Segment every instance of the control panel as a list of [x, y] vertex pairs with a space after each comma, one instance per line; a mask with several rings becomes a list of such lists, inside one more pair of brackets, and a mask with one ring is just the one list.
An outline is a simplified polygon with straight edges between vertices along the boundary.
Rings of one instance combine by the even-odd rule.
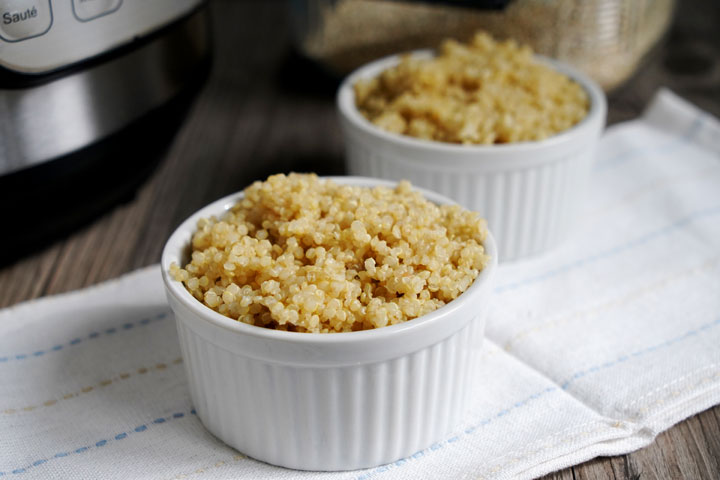
[[183, 16], [204, 2], [204, 0], [0, 0], [0, 66], [16, 72], [38, 74], [52, 71], [98, 55], [147, 35]]

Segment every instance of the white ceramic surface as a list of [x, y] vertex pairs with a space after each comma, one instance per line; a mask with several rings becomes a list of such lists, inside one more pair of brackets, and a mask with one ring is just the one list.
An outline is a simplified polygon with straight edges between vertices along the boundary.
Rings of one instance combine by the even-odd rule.
[[[395, 180], [407, 179], [415, 185], [446, 195], [467, 208], [477, 211], [487, 220], [497, 242], [502, 261], [513, 260], [547, 251], [566, 238], [584, 197], [597, 143], [605, 124], [606, 100], [601, 88], [585, 75], [561, 63], [547, 59], [541, 59], [579, 83], [588, 93], [591, 104], [587, 117], [571, 129], [542, 141], [483, 146], [470, 146], [422, 140], [381, 130], [362, 116], [356, 108], [352, 85], [361, 78], [372, 78], [398, 62], [398, 56], [391, 56], [366, 65], [347, 77], [338, 91], [337, 100], [346, 147], [346, 165], [349, 174]], [[430, 57], [430, 52], [422, 51], [415, 54]]]
[[[492, 236], [488, 235], [484, 247], [493, 260], [466, 292], [449, 304], [429, 314], [402, 324], [361, 332], [318, 334], [276, 331], [240, 323], [215, 312], [192, 297], [182, 284], [172, 279], [167, 271], [171, 263], [185, 264], [190, 239], [199, 218], [220, 214], [243, 196], [239, 193], [219, 200], [195, 213], [178, 227], [165, 245], [161, 262], [168, 299], [175, 316], [191, 395], [199, 417], [205, 426], [220, 439], [247, 455], [272, 464], [304, 470], [350, 470], [388, 463], [417, 452], [449, 434], [461, 415], [482, 339], [492, 285], [491, 281], [497, 265], [497, 251]], [[395, 184], [382, 180], [353, 177], [334, 177], [338, 183], [368, 186]], [[421, 189], [426, 198], [438, 204], [451, 203], [449, 199]]]

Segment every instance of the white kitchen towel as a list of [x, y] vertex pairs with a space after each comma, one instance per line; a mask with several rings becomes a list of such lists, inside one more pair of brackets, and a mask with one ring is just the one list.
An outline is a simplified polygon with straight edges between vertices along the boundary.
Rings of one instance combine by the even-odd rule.
[[157, 265], [86, 290], [27, 303], [0, 312], [0, 476], [21, 479], [203, 479], [322, 478], [327, 479], [530, 478], [598, 456], [626, 453], [650, 443], [660, 430], [720, 402], [720, 123], [672, 94], [662, 90], [642, 118], [610, 128], [603, 138], [582, 220], [564, 246], [540, 258], [503, 265], [499, 268], [494, 310], [489, 322], [480, 379], [470, 407], [457, 431], [428, 448], [395, 463], [361, 471], [332, 473], [299, 472], [270, 466], [243, 456], [208, 434], [194, 414], [182, 365], [173, 319], [166, 303]]

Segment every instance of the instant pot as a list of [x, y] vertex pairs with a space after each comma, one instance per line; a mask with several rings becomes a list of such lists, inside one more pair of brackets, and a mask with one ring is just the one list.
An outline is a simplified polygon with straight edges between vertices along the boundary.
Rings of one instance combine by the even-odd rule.
[[0, 0], [0, 219], [3, 223], [2, 258], [46, 241], [73, 228], [131, 194], [152, 169], [175, 131], [209, 70], [210, 46], [206, 1], [198, 0]]

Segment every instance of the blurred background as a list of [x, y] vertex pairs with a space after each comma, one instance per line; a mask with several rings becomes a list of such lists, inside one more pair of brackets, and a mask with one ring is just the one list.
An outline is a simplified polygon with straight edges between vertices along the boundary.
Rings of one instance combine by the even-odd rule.
[[[206, 203], [275, 172], [313, 171], [323, 175], [344, 173], [343, 148], [334, 105], [335, 90], [344, 75], [364, 62], [398, 51], [435, 46], [444, 37], [467, 38], [479, 27], [500, 38], [514, 38], [544, 55], [564, 59], [593, 76], [609, 92], [609, 124], [636, 117], [659, 87], [666, 87], [713, 114], [720, 115], [720, 3], [713, 0], [610, 0], [492, 0], [482, 1], [294, 0], [283, 1], [195, 0], [145, 2], [109, 0], [89, 9], [74, 1], [65, 13], [57, 4], [28, 27], [21, 23], [4, 27], [0, 35], [0, 213], [5, 223], [1, 263], [9, 266], [31, 255], [52, 255], [46, 250], [70, 248], [86, 234], [103, 235], [110, 222], [127, 223], [107, 243], [93, 251], [115, 258], [120, 251], [131, 256], [108, 270], [118, 272], [156, 262], [165, 237], [182, 218]], [[133, 33], [133, 42], [120, 45], [93, 39]], [[51, 49], [42, 55], [31, 51], [33, 45]], [[86, 32], [96, 27], [95, 38]]]

